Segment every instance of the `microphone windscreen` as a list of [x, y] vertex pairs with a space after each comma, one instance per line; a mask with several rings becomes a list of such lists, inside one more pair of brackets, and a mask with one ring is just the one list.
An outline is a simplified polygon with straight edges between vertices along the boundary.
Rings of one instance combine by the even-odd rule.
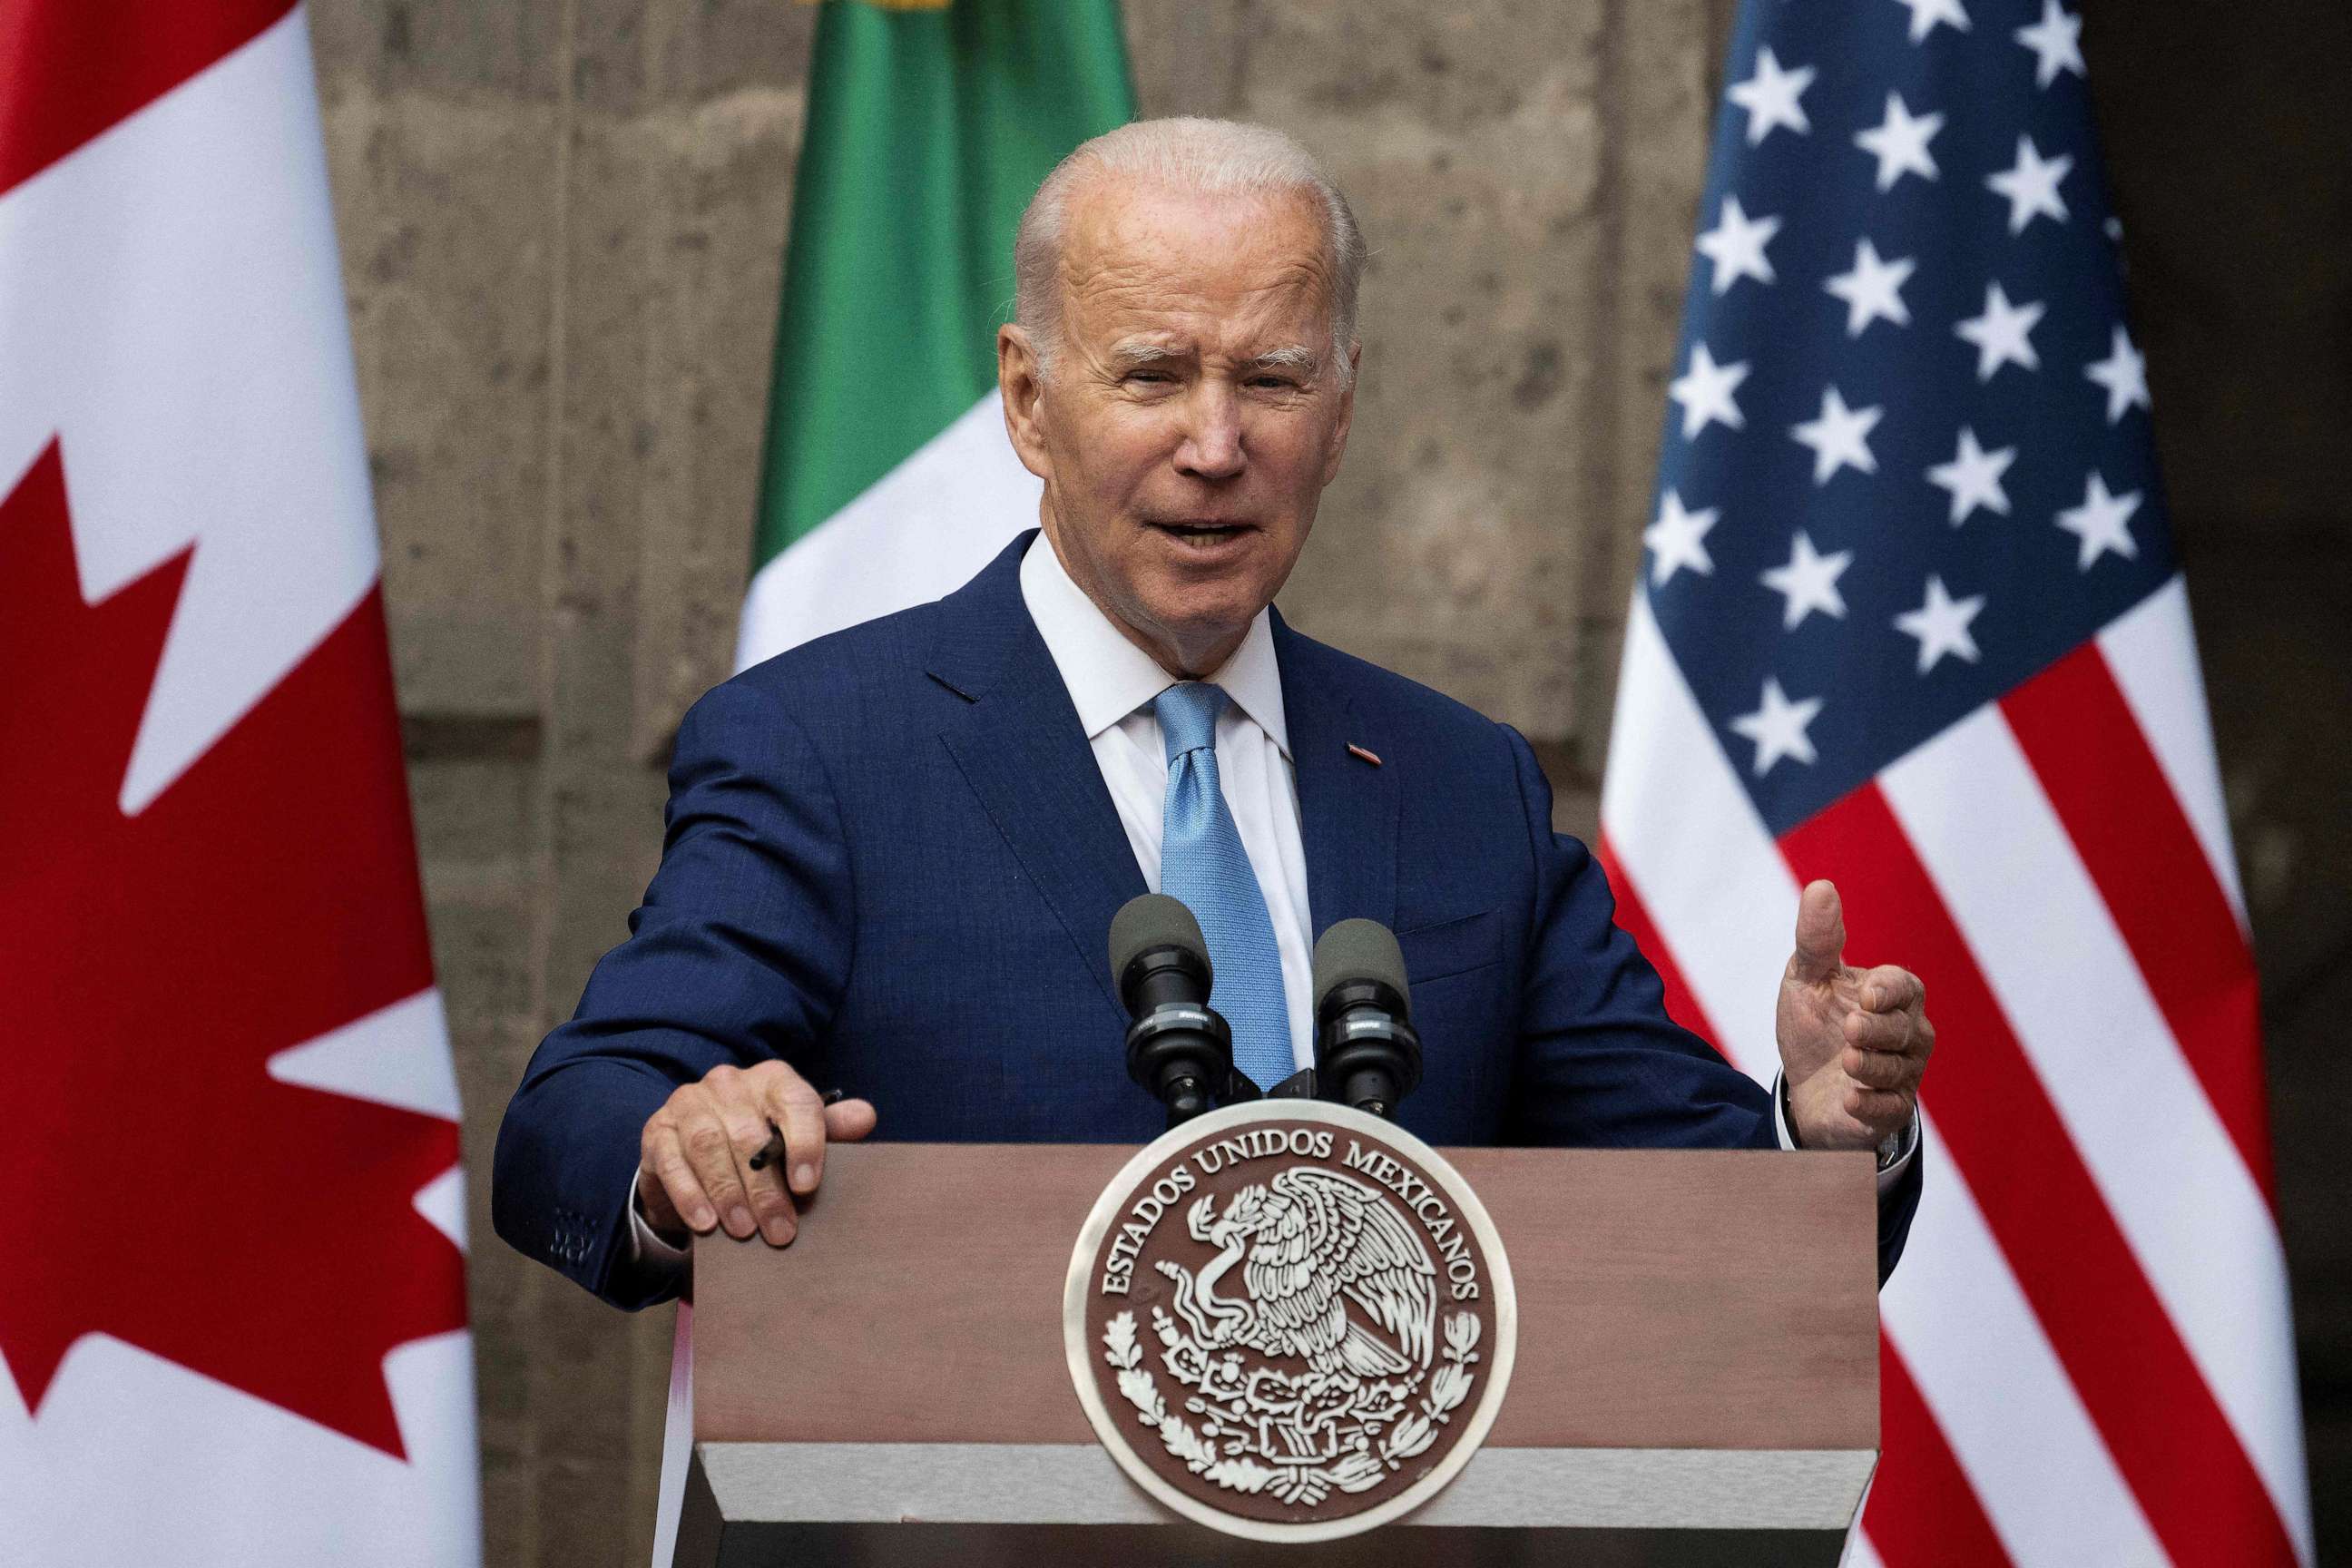
[[1129, 900], [1117, 912], [1110, 925], [1108, 941], [1111, 974], [1115, 984], [1124, 985], [1124, 976], [1129, 963], [1139, 954], [1157, 947], [1175, 946], [1197, 957], [1204, 974], [1212, 973], [1206, 943], [1195, 916], [1181, 900], [1164, 894], [1144, 894]]
[[1381, 923], [1367, 919], [1349, 919], [1328, 927], [1316, 944], [1313, 958], [1313, 987], [1318, 1018], [1326, 999], [1336, 987], [1351, 982], [1374, 981], [1389, 985], [1404, 1003], [1404, 1017], [1410, 1018], [1410, 997], [1405, 963], [1396, 936]]

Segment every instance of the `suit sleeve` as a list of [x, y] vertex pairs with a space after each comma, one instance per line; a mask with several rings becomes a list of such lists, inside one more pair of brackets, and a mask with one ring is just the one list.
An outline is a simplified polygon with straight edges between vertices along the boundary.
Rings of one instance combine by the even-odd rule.
[[502, 1238], [608, 1300], [633, 1310], [675, 1292], [676, 1279], [631, 1269], [627, 1207], [644, 1124], [676, 1089], [724, 1064], [743, 1067], [782, 1058], [815, 1081], [824, 1075], [823, 1046], [852, 963], [855, 896], [839, 802], [811, 739], [774, 699], [739, 680], [717, 688], [694, 706], [680, 729], [672, 766], [663, 859], [623, 942], [598, 962], [573, 1017], [549, 1036], [531, 1058], [500, 1128], [493, 1168], [492, 1223]]
[[[1780, 1142], [1769, 1091], [1730, 1065], [1706, 1041], [1673, 1022], [1664, 1009], [1663, 981], [1614, 918], [1614, 900], [1602, 868], [1583, 843], [1552, 830], [1550, 788], [1525, 739], [1507, 726], [1533, 862], [1533, 897], [1514, 1084], [1516, 1131], [1528, 1142], [1610, 1146], [1780, 1149]], [[1880, 1196], [1879, 1273], [1883, 1282], [1899, 1255], [1920, 1192], [1920, 1158], [1915, 1156], [1901, 1180]], [[1755, 1005], [1769, 1008], [1774, 998], [1766, 994]]]

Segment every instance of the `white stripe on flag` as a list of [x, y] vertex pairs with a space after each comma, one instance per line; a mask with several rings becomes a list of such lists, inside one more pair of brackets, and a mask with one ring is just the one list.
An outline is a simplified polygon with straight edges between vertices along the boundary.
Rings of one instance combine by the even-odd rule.
[[2168, 1560], [2060, 1362], [1929, 1116], [1924, 1119], [1922, 1199], [1902, 1262], [1880, 1295], [1883, 1321], [1996, 1531], [2019, 1568], [2164, 1564]]
[[2294, 1370], [2284, 1254], [2269, 1207], [2177, 1045], [2113, 920], [1999, 710], [1988, 707], [1950, 728], [1880, 775], [1885, 797], [2019, 1038], [2140, 1265], [2306, 1556], [2310, 1551], [2301, 1436], [2289, 1399]]
[[1648, 609], [1645, 596], [1637, 590], [1628, 619], [1610, 759], [1604, 779], [1600, 817], [1612, 849], [1643, 900], [1729, 1058], [1760, 1082], [1769, 1083], [1780, 1066], [1773, 1021], [1779, 984], [1790, 952], [1799, 886], [1719, 746]]
[[2244, 931], [2249, 929], [2193, 633], [2184, 577], [2177, 574], [2168, 584], [2107, 626], [2096, 638], [2116, 681], [2188, 817]]
[[[2023, 1564], [2164, 1562], [2150, 1531], [1959, 1174], [1930, 1129], [1922, 1205], [1902, 1262], [1881, 1301], [1884, 1321], [1990, 1520]], [[1779, 1063], [1772, 1022], [1778, 981], [1787, 958], [1798, 887], [1786, 861], [1748, 799], [1638, 591], [1629, 618], [1601, 817], [1612, 848], [1726, 1049], [1744, 1070], [1767, 1080]]]
[[736, 657], [739, 670], [823, 635], [944, 596], [971, 579], [1016, 533], [1036, 525], [1041, 482], [1023, 468], [1004, 432], [1000, 397], [994, 390], [836, 513], [772, 558], [754, 575], [745, 603]]

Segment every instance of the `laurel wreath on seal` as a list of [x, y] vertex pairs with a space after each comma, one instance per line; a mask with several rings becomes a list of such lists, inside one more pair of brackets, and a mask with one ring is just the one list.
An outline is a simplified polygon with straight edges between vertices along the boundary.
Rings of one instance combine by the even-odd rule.
[[[1465, 1310], [1445, 1319], [1441, 1359], [1413, 1408], [1390, 1422], [1367, 1423], [1363, 1445], [1324, 1462], [1265, 1464], [1244, 1452], [1219, 1453], [1218, 1445], [1169, 1407], [1144, 1361], [1134, 1315], [1123, 1310], [1108, 1320], [1104, 1331], [1105, 1360], [1116, 1370], [1118, 1391], [1143, 1424], [1156, 1429], [1167, 1451], [1192, 1473], [1222, 1488], [1251, 1495], [1269, 1491], [1289, 1504], [1311, 1506], [1336, 1491], [1364, 1492], [1429, 1448], [1472, 1389], [1482, 1329], [1476, 1315]], [[1154, 1308], [1154, 1329], [1162, 1344], [1162, 1366], [1182, 1385], [1200, 1393], [1216, 1372], [1205, 1352], [1164, 1311]], [[1216, 1407], [1196, 1396], [1187, 1408], [1202, 1415]], [[1411, 1393], [1409, 1386], [1396, 1386], [1392, 1393]], [[1246, 1447], [1235, 1439], [1231, 1449]]]

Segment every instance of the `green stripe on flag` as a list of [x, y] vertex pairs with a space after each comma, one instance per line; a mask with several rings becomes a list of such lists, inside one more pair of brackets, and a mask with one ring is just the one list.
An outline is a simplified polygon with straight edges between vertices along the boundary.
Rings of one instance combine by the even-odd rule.
[[935, 10], [899, 9], [831, 0], [819, 18], [783, 290], [754, 557], [755, 569], [834, 514], [989, 393], [994, 382], [993, 329], [1010, 311], [1013, 238], [1021, 211], [1046, 172], [1080, 142], [1134, 117], [1117, 0], [963, 0]]

